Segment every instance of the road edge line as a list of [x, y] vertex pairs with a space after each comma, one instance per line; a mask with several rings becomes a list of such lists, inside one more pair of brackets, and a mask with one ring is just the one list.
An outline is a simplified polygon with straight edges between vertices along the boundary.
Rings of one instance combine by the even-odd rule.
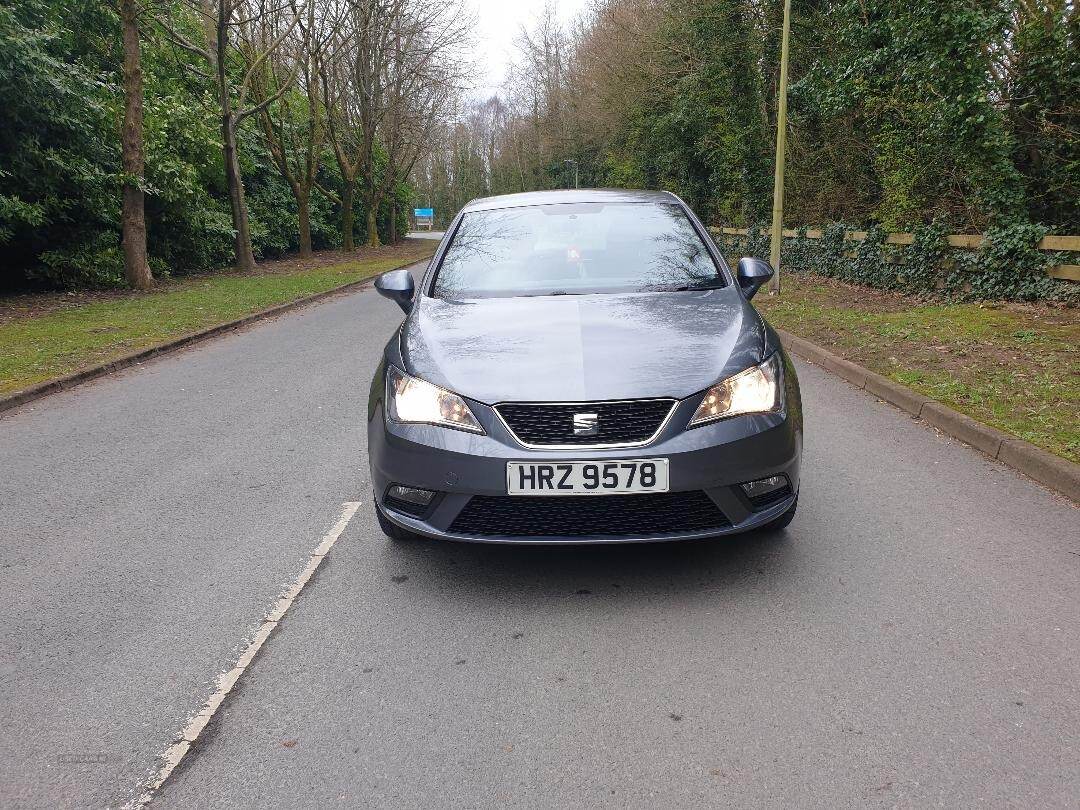
[[43, 382], [0, 398], [0, 415], [28, 403], [75, 387], [158, 356], [172, 353], [182, 348], [209, 340], [253, 323], [309, 305], [338, 294], [370, 286], [378, 274], [408, 268], [426, 261], [430, 261], [431, 256], [416, 260], [307, 296], [267, 308], [233, 320], [183, 335], [179, 337], [64, 376]]
[[1080, 465], [1055, 455], [1026, 441], [984, 424], [973, 418], [837, 355], [803, 338], [781, 329], [776, 329], [785, 347], [794, 354], [843, 379], [855, 387], [866, 391], [990, 457], [1080, 505]]
[[361, 502], [344, 502], [340, 518], [323, 536], [299, 574], [282, 593], [264, 617], [259, 628], [234, 665], [218, 676], [215, 689], [196, 714], [192, 715], [174, 740], [161, 755], [161, 764], [139, 790], [138, 795], [123, 806], [124, 810], [135, 810], [149, 804], [183, 759], [279, 624], [346, 528], [361, 506]]

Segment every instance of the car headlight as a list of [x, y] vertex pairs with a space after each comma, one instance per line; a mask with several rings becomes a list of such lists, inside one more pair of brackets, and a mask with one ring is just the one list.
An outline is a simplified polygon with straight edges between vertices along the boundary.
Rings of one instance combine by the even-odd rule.
[[780, 353], [776, 352], [761, 364], [737, 374], [719, 383], [708, 390], [687, 427], [695, 427], [722, 419], [742, 414], [777, 412], [782, 407], [781, 386], [781, 366]]
[[393, 421], [405, 423], [427, 423], [477, 433], [484, 433], [483, 429], [464, 400], [458, 395], [420, 379], [411, 376], [392, 365], [387, 364], [387, 388], [388, 414]]

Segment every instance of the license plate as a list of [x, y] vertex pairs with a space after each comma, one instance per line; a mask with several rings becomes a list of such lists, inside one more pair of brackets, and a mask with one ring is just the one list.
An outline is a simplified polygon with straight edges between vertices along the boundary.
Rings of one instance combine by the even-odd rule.
[[668, 491], [668, 460], [664, 458], [609, 461], [573, 461], [544, 463], [524, 462], [507, 462], [507, 494], [544, 496], [561, 495], [626, 494]]

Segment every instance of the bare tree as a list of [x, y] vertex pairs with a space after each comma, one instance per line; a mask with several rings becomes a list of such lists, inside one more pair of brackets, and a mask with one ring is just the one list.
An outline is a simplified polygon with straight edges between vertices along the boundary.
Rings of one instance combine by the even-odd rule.
[[[454, 109], [464, 78], [464, 63], [458, 50], [471, 24], [471, 19], [456, 16], [460, 10], [449, 6], [421, 8], [400, 20], [391, 43], [386, 84], [386, 112], [381, 130], [385, 161], [381, 175], [374, 172], [367, 177], [368, 244], [379, 244], [372, 214], [377, 211], [386, 195], [393, 194], [398, 183], [410, 174], [422, 151], [426, 148], [439, 121]], [[396, 241], [396, 207], [391, 204], [390, 239]]]
[[144, 290], [151, 288], [152, 280], [147, 258], [146, 229], [143, 185], [144, 173], [143, 118], [143, 81], [137, 0], [120, 0], [119, 9], [122, 30], [123, 66], [124, 116], [121, 144], [124, 180], [121, 221], [125, 276], [129, 287]]
[[344, 181], [342, 230], [345, 249], [352, 249], [353, 205], [358, 186], [365, 209], [368, 245], [380, 245], [377, 222], [379, 208], [398, 182], [409, 175], [440, 117], [447, 115], [457, 100], [466, 73], [462, 55], [472, 28], [472, 18], [458, 2], [428, 3], [417, 0], [351, 0], [349, 59], [325, 65], [322, 74], [325, 100], [330, 113], [329, 138]]
[[355, 64], [362, 52], [370, 49], [369, 42], [379, 36], [376, 27], [385, 22], [386, 14], [380, 14], [379, 3], [366, 3], [362, 0], [335, 0], [345, 12], [344, 24], [335, 36], [332, 51], [337, 58], [320, 60], [319, 75], [327, 117], [327, 136], [342, 178], [342, 188], [339, 200], [341, 208], [341, 231], [343, 250], [351, 251], [355, 250], [354, 225], [356, 192], [366, 148], [364, 143], [375, 134], [368, 133], [362, 125], [358, 113], [358, 91], [353, 82]]
[[[235, 235], [236, 262], [239, 269], [250, 270], [255, 268], [245, 195], [237, 149], [237, 131], [244, 120], [265, 110], [281, 98], [292, 86], [303, 62], [294, 63], [291, 73], [281, 78], [274, 92], [249, 103], [253, 83], [268, 61], [283, 44], [303, 18], [308, 0], [184, 0], [180, 7], [191, 11], [197, 18], [204, 35], [204, 43], [195, 43], [184, 31], [184, 21], [175, 19], [170, 10], [158, 16], [158, 20], [170, 40], [198, 60], [187, 65], [192, 72], [214, 82], [220, 116], [225, 174]], [[264, 19], [284, 12], [284, 20], [277, 26], [274, 38], [260, 42], [255, 51], [244, 49], [247, 38], [241, 36], [242, 29], [260, 24]], [[246, 68], [238, 82], [229, 72], [229, 56], [240, 51]]]
[[[307, 8], [307, 13], [277, 49], [252, 74], [251, 95], [260, 107], [257, 117], [275, 165], [289, 186], [298, 207], [299, 247], [301, 258], [312, 254], [310, 218], [311, 193], [318, 185], [317, 178], [328, 133], [325, 105], [320, 84], [320, 66], [334, 62], [336, 48], [344, 44], [345, 39], [339, 35], [341, 26], [340, 5], [321, 6], [319, 15], [313, 2]], [[290, 18], [284, 9], [279, 9], [256, 22], [241, 28], [245, 44], [242, 50], [246, 58], [255, 59], [279, 36], [282, 26], [290, 24]], [[262, 106], [263, 101], [277, 95], [280, 88], [289, 81], [295, 86], [270, 105]], [[333, 193], [322, 189], [324, 193], [338, 200]]]
[[[412, 180], [431, 198], [454, 210], [477, 193], [503, 193], [566, 185], [572, 177], [567, 161], [580, 167], [582, 182], [589, 183], [635, 165], [621, 159], [620, 150], [634, 148], [626, 142], [628, 111], [662, 87], [669, 86], [683, 74], [671, 69], [685, 62], [686, 54], [665, 52], [671, 45], [658, 34], [682, 6], [662, 0], [591, 0], [582, 16], [562, 23], [550, 2], [515, 39], [516, 54], [497, 97], [475, 104], [455, 122], [441, 127], [439, 136], [423, 156]], [[635, 176], [618, 177], [618, 183], [642, 182]]]

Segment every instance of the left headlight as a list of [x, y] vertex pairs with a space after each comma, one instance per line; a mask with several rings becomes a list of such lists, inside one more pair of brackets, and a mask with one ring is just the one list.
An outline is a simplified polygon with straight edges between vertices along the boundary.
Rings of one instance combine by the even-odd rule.
[[780, 353], [776, 352], [762, 363], [737, 374], [710, 388], [706, 393], [700, 405], [687, 426], [695, 427], [725, 418], [743, 414], [778, 412], [782, 407], [781, 365]]
[[411, 376], [392, 365], [387, 365], [387, 388], [388, 414], [393, 421], [405, 423], [427, 423], [475, 433], [484, 433], [483, 429], [464, 400], [458, 395], [420, 379]]

